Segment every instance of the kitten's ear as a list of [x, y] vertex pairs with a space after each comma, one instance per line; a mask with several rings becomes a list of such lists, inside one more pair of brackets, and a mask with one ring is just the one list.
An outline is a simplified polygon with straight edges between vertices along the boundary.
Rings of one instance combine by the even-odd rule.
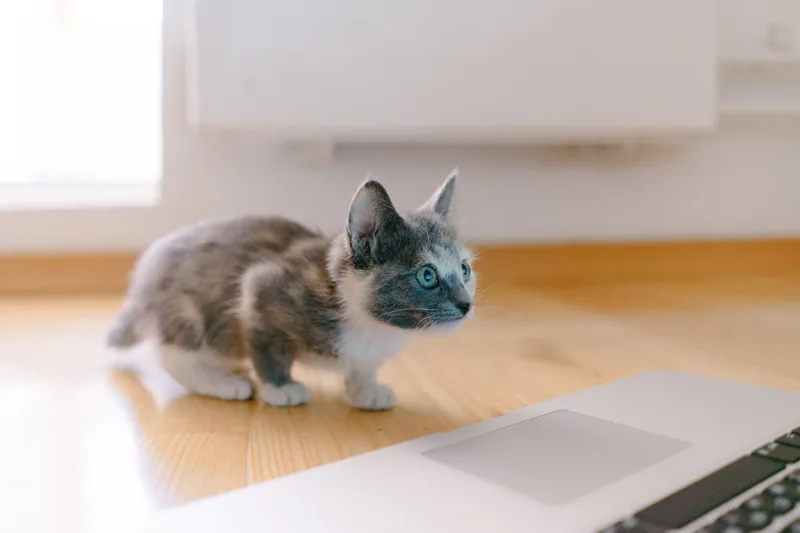
[[452, 202], [455, 192], [455, 188], [459, 172], [457, 167], [450, 174], [444, 182], [439, 188], [420, 209], [432, 211], [446, 219], [449, 217]]
[[377, 181], [370, 179], [359, 188], [352, 201], [348, 218], [347, 231], [351, 247], [357, 259], [379, 259], [380, 247], [379, 239], [388, 235], [404, 226], [405, 222], [396, 210], [385, 188]]

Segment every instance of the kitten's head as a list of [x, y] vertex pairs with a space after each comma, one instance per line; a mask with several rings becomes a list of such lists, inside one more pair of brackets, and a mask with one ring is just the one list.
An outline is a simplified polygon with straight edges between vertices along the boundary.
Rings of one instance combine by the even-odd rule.
[[473, 254], [460, 242], [452, 216], [451, 206], [458, 176], [455, 170], [428, 201], [415, 211], [401, 214], [396, 210], [385, 188], [377, 181], [369, 180], [360, 187], [351, 204], [344, 241], [334, 268], [347, 311], [363, 319], [406, 330], [454, 331], [473, 314], [476, 277], [472, 269]]

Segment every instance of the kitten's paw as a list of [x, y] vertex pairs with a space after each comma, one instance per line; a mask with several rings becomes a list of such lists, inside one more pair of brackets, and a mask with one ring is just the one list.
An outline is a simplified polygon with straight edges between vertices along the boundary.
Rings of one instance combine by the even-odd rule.
[[270, 405], [275, 406], [296, 406], [306, 404], [309, 398], [309, 393], [307, 388], [300, 382], [294, 381], [279, 387], [268, 383], [263, 383], [261, 387], [260, 394], [261, 400]]
[[353, 387], [348, 390], [348, 397], [352, 406], [367, 411], [382, 411], [392, 409], [395, 403], [395, 396], [393, 391], [389, 386], [375, 382], [363, 384], [357, 387]]
[[239, 376], [229, 376], [215, 384], [210, 395], [225, 400], [250, 400], [253, 396], [253, 387], [251, 382], [246, 378]]

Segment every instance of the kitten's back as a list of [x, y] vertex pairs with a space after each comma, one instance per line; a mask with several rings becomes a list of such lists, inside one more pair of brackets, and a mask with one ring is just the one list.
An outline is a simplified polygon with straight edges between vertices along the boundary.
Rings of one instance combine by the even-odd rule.
[[206, 334], [234, 336], [233, 325], [224, 319], [238, 298], [239, 279], [246, 269], [256, 263], [273, 260], [295, 245], [306, 241], [325, 239], [322, 235], [290, 220], [279, 217], [241, 216], [197, 223], [180, 229], [156, 241], [146, 249], [134, 265], [124, 306], [109, 334], [107, 341], [109, 345], [119, 347], [132, 346], [144, 339], [155, 324], [167, 336], [176, 335], [189, 344], [201, 343]]

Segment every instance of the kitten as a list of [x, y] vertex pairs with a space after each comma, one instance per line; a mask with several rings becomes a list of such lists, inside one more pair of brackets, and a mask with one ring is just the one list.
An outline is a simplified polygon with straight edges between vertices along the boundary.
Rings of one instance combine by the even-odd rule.
[[246, 400], [255, 393], [247, 371], [254, 370], [259, 381], [258, 397], [273, 406], [296, 406], [308, 402], [307, 387], [292, 378], [291, 368], [295, 361], [332, 364], [343, 374], [347, 396], [352, 406], [366, 410], [390, 410], [396, 401], [392, 389], [376, 380], [380, 365], [398, 352], [412, 334], [456, 331], [472, 314], [476, 283], [471, 253], [460, 241], [450, 212], [458, 173], [454, 172], [422, 207], [404, 215], [398, 213], [383, 186], [373, 179], [364, 183], [353, 197], [345, 231], [330, 239], [285, 218], [246, 216], [197, 223], [156, 240], [136, 261], [124, 305], [108, 336], [109, 346], [130, 347], [149, 337], [158, 341], [161, 366], [192, 393], [231, 400]]

